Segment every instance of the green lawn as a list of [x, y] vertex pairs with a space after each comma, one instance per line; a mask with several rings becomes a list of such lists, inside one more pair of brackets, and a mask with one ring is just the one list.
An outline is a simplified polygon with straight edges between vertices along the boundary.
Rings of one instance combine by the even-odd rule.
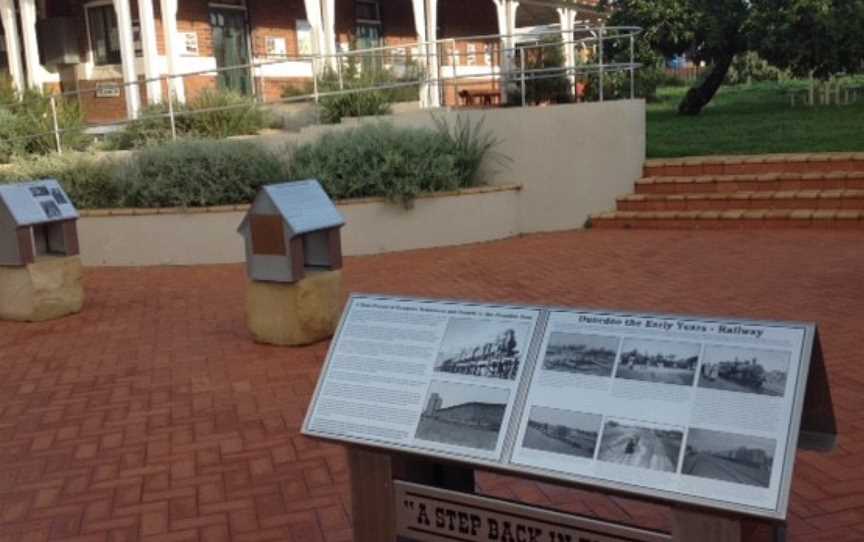
[[792, 88], [807, 89], [807, 82], [794, 81], [781, 83], [758, 83], [751, 86], [724, 87], [698, 117], [677, 116], [677, 105], [687, 88], [668, 87], [658, 90], [659, 102], [648, 104], [647, 121], [647, 153], [649, 158], [707, 155], [845, 151], [864, 152], [864, 96], [859, 96], [857, 103], [846, 106], [791, 107], [787, 91]]

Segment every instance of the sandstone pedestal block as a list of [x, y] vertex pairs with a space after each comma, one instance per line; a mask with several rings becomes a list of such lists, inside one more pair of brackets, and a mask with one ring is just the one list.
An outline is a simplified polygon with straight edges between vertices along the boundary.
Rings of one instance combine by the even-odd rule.
[[313, 343], [331, 337], [337, 327], [341, 311], [341, 270], [308, 273], [304, 279], [294, 283], [267, 282], [250, 280], [247, 287], [247, 324], [250, 331], [258, 342], [283, 346], [295, 346]]
[[77, 255], [66, 257], [47, 257], [39, 259], [34, 263], [19, 267], [0, 267], [0, 319], [5, 320], [38, 322], [55, 319], [79, 312], [83, 306], [84, 292], [81, 284], [82, 268], [80, 259]]

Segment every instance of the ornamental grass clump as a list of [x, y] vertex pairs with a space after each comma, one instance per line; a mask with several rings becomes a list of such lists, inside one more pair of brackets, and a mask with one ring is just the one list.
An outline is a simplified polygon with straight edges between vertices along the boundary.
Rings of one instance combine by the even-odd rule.
[[474, 125], [460, 119], [454, 131], [445, 121], [438, 121], [438, 130], [418, 128], [397, 128], [387, 123], [375, 123], [323, 136], [316, 142], [294, 148], [291, 156], [290, 175], [293, 179], [318, 178], [332, 198], [338, 199], [380, 196], [409, 206], [420, 193], [447, 191], [479, 185], [479, 171], [482, 163], [498, 142], [483, 132], [481, 124]]
[[287, 180], [285, 163], [277, 155], [261, 145], [245, 141], [184, 140], [144, 149], [135, 153], [128, 163], [118, 171], [118, 178], [123, 196], [123, 205], [129, 207], [199, 207], [246, 203], [251, 202], [261, 185]]

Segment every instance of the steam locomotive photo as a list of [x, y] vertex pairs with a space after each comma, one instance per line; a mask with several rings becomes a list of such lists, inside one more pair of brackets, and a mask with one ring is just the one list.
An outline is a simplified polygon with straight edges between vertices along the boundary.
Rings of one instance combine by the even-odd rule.
[[765, 369], [758, 363], [756, 359], [741, 361], [737, 359], [733, 361], [722, 361], [718, 363], [710, 364], [704, 364], [702, 368], [702, 377], [707, 380], [714, 381], [721, 378], [755, 390], [761, 389], [767, 378]]
[[520, 364], [520, 353], [515, 331], [510, 328], [497, 335], [491, 342], [479, 344], [472, 348], [462, 348], [458, 354], [447, 357], [438, 363], [435, 371], [514, 380], [517, 374]]

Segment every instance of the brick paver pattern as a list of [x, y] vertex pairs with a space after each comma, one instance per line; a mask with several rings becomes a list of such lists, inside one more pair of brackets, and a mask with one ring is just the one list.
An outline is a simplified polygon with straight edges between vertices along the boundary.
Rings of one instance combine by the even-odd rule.
[[[0, 540], [271, 540], [339, 542], [351, 540], [349, 480], [343, 448], [301, 437], [300, 427], [326, 351], [326, 342], [305, 348], [279, 348], [254, 344], [244, 325], [245, 276], [241, 265], [186, 268], [87, 269], [85, 281], [87, 300], [82, 314], [43, 324], [0, 323]], [[859, 414], [864, 404], [864, 370], [859, 353], [864, 325], [864, 232], [792, 231], [756, 232], [589, 231], [543, 234], [484, 244], [346, 259], [345, 289], [353, 291], [633, 310], [813, 321], [819, 322], [841, 432], [839, 448], [831, 454], [798, 453], [789, 523], [792, 540], [864, 541], [864, 422]], [[482, 492], [661, 529], [669, 523], [666, 507], [482, 474], [478, 483]]]

